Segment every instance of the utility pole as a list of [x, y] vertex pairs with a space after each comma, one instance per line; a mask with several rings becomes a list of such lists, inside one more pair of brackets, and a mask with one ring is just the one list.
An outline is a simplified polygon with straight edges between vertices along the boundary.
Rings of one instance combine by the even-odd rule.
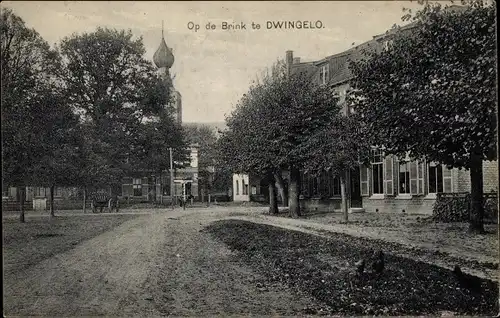
[[174, 188], [175, 186], [174, 179], [173, 160], [172, 149], [170, 146], [169, 150], [170, 156], [170, 192], [172, 208], [174, 208]]
[[183, 202], [183, 208], [185, 211], [186, 207], [186, 183], [187, 182], [183, 181], [182, 186], [183, 196], [183, 200], [182, 198]]

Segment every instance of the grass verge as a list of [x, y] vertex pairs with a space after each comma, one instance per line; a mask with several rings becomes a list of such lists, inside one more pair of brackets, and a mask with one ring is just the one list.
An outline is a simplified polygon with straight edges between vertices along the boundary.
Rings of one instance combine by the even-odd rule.
[[45, 259], [68, 250], [72, 248], [79, 243], [89, 239], [107, 231], [123, 223], [138, 216], [136, 215], [110, 215], [101, 214], [93, 215], [58, 216], [54, 218], [46, 217], [31, 217], [27, 218], [25, 223], [21, 223], [16, 219], [2, 219], [4, 272], [6, 275], [21, 271], [32, 265], [39, 263]]
[[380, 276], [368, 272], [360, 276], [355, 274], [355, 262], [362, 258], [369, 260], [371, 249], [378, 246], [367, 244], [367, 240], [340, 234], [328, 239], [300, 232], [239, 220], [217, 221], [208, 227], [207, 231], [234, 250], [244, 262], [266, 275], [268, 284], [279, 282], [287, 284], [299, 292], [308, 294], [319, 302], [305, 309], [301, 314], [352, 315], [439, 315], [444, 312], [452, 312], [456, 314], [494, 316], [498, 311], [498, 288], [496, 283], [488, 280], [480, 280], [482, 284], [481, 290], [475, 291], [462, 287], [451, 271], [440, 267], [392, 255], [389, 244], [383, 249], [386, 255], [386, 267]]

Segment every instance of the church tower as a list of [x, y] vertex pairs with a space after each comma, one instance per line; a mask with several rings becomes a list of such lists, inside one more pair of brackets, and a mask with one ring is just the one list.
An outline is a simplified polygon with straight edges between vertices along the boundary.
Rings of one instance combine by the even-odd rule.
[[164, 35], [163, 20], [162, 23], [162, 36], [160, 44], [153, 56], [153, 61], [157, 68], [161, 77], [166, 85], [170, 87], [171, 91], [171, 97], [172, 103], [176, 111], [176, 117], [179, 124], [183, 123], [182, 122], [182, 97], [180, 93], [174, 88], [172, 79], [170, 73], [170, 69], [175, 61], [172, 49], [168, 47], [165, 41]]

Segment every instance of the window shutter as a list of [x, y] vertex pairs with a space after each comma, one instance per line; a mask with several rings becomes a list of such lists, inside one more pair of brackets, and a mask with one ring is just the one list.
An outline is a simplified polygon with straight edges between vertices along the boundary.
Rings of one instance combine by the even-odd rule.
[[424, 193], [424, 169], [425, 165], [424, 161], [417, 161], [417, 166], [418, 164], [417, 171], [417, 175], [418, 193], [419, 195], [423, 195]]
[[417, 195], [418, 193], [418, 170], [417, 163], [416, 161], [412, 161], [411, 163], [410, 161], [410, 193], [413, 195]]
[[360, 166], [360, 177], [361, 191], [361, 195], [364, 196], [368, 196], [369, 194], [369, 168], [367, 167], [362, 166], [361, 168]]
[[452, 169], [448, 169], [447, 167], [443, 165], [442, 171], [443, 177], [443, 192], [445, 193], [449, 193], [453, 192], [452, 179]]
[[385, 164], [384, 171], [384, 180], [385, 194], [388, 195], [394, 195], [393, 168], [393, 157], [391, 156], [387, 156], [384, 161], [384, 166]]

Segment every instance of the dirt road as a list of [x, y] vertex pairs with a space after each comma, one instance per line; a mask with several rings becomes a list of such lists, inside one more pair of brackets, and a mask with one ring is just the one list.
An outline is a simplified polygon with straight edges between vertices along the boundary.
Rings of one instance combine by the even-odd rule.
[[142, 316], [178, 315], [191, 316], [201, 316], [223, 314], [290, 314], [306, 307], [310, 300], [292, 293], [283, 286], [274, 286], [261, 290], [258, 283], [260, 276], [231, 258], [231, 252], [223, 245], [214, 241], [209, 235], [200, 231], [206, 225], [222, 216], [230, 214], [229, 210], [190, 209], [186, 210], [158, 210], [148, 215], [141, 215], [112, 230], [80, 244], [70, 251], [56, 255], [4, 280], [4, 314], [8, 316], [42, 315], [49, 316], [137, 315]]
[[[359, 236], [361, 232], [338, 225], [328, 225], [301, 220], [270, 217], [262, 215], [263, 208], [214, 207], [169, 210], [138, 211], [137, 217], [111, 230], [77, 245], [71, 250], [56, 255], [26, 269], [4, 277], [4, 314], [8, 316], [44, 315], [49, 316], [88, 316], [103, 315], [126, 316], [162, 316], [166, 315], [183, 316], [248, 315], [296, 315], [315, 302], [307, 296], [297, 294], [282, 284], [261, 284], [264, 278], [237, 259], [225, 245], [215, 240], [202, 229], [215, 220], [230, 218], [249, 220], [322, 235], [325, 230]], [[441, 262], [439, 258], [432, 256], [421, 260], [447, 267], [451, 264]]]

